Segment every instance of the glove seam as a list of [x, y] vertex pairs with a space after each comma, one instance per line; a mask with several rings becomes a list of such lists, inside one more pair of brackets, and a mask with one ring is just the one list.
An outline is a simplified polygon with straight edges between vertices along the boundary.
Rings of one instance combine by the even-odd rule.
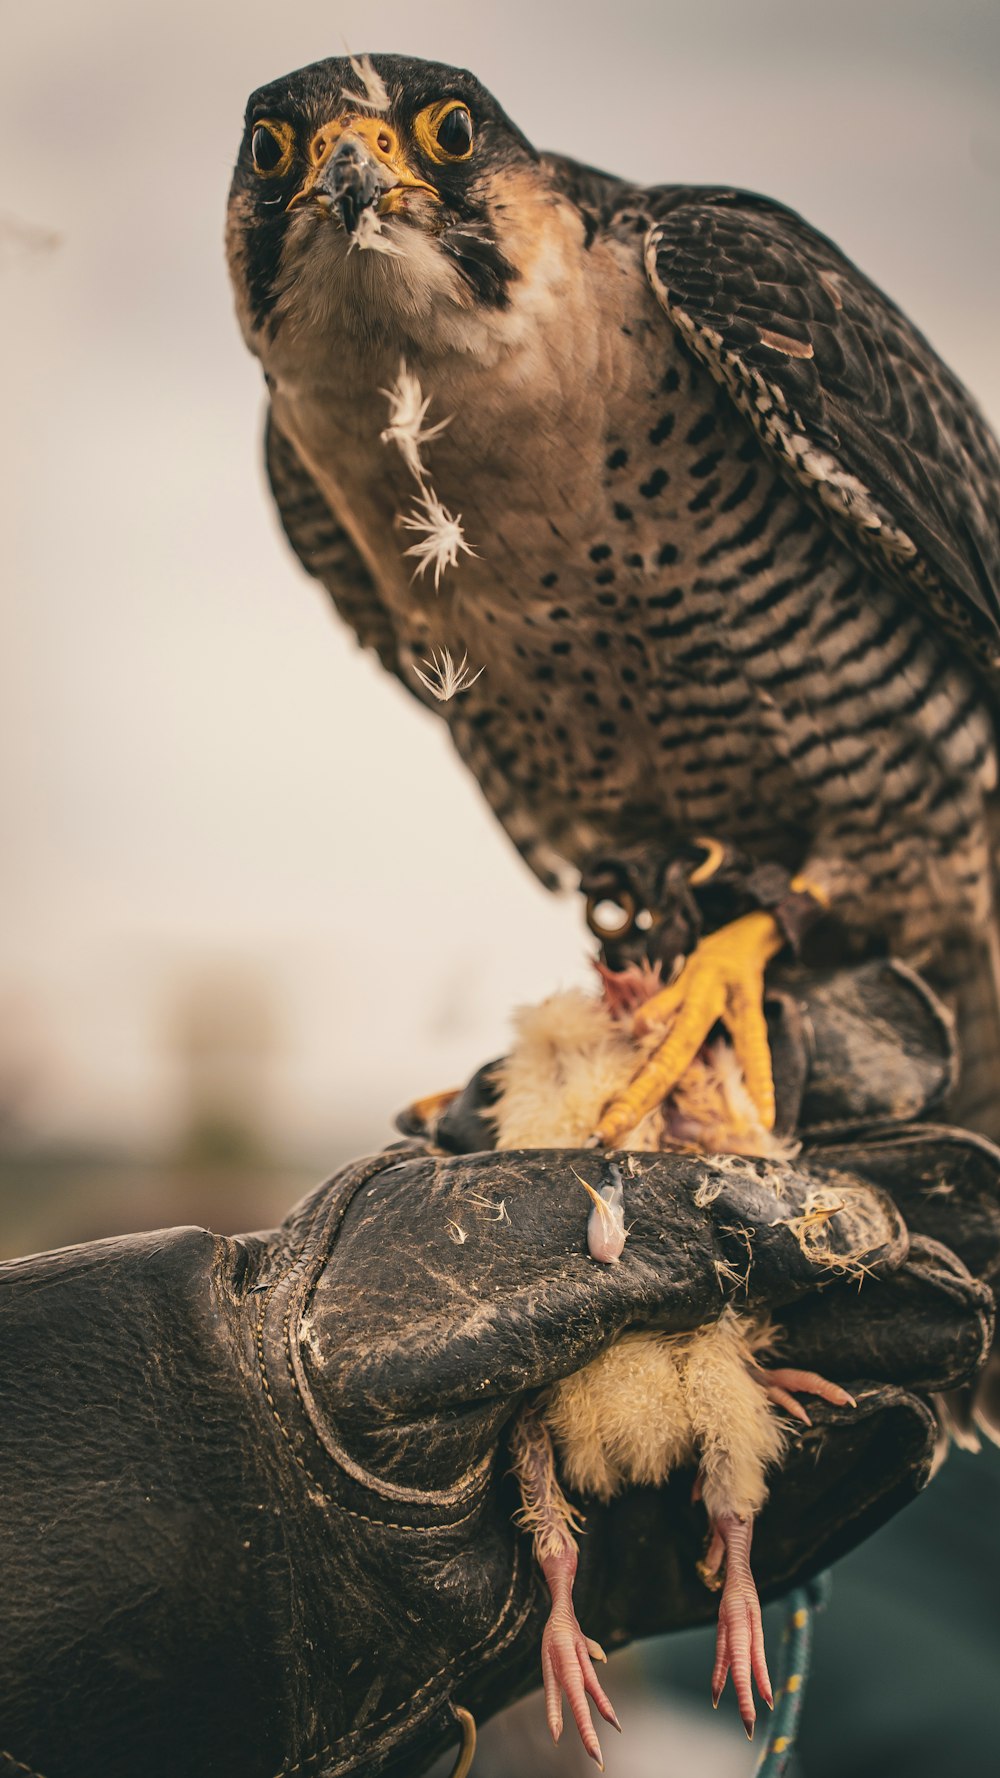
[[[505, 1600], [493, 1625], [477, 1642], [450, 1659], [408, 1697], [381, 1716], [347, 1731], [292, 1765], [284, 1764], [273, 1778], [291, 1778], [313, 1763], [407, 1711], [440, 1680], [460, 1663], [468, 1663], [471, 1657], [478, 1654], [499, 1632], [516, 1596], [522, 1559], [521, 1539], [515, 1543], [511, 1581]], [[535, 1604], [533, 1592], [491, 1652], [493, 1657], [499, 1655], [520, 1633]]]
[[[330, 1205], [320, 1198], [299, 1254], [271, 1284], [262, 1300], [254, 1334], [259, 1382], [274, 1421], [296, 1465], [321, 1495], [325, 1505], [360, 1522], [392, 1530], [407, 1531], [426, 1536], [446, 1532], [469, 1521], [481, 1511], [493, 1464], [490, 1454], [479, 1463], [470, 1480], [458, 1485], [456, 1505], [461, 1505], [473, 1493], [472, 1505], [458, 1517], [445, 1519], [440, 1524], [429, 1525], [387, 1520], [354, 1509], [332, 1495], [297, 1449], [272, 1390], [264, 1344], [266, 1313], [278, 1289], [313, 1261], [325, 1265], [329, 1256], [311, 1245], [317, 1222], [329, 1216]], [[311, 1410], [303, 1395], [292, 1361], [291, 1320], [294, 1302], [290, 1294], [282, 1319], [282, 1344], [289, 1383], [303, 1413], [312, 1438], [347, 1481], [355, 1481], [376, 1495], [380, 1493], [377, 1477], [356, 1478], [319, 1437]], [[379, 1165], [357, 1182], [357, 1187], [335, 1206], [339, 1221], [366, 1179], [396, 1163], [392, 1150], [379, 1158]], [[414, 1509], [426, 1508], [429, 1494], [425, 1491], [414, 1495]]]

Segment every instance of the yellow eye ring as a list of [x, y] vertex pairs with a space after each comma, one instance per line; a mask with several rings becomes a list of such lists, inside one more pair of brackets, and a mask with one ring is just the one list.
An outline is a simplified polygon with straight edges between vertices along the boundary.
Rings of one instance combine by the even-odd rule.
[[[295, 135], [291, 124], [284, 120], [262, 120], [254, 124], [251, 139], [251, 153], [254, 169], [259, 177], [269, 179], [284, 177], [291, 167], [295, 144]], [[275, 148], [279, 157], [276, 161], [272, 158]]]
[[[419, 113], [414, 122], [414, 132], [418, 145], [428, 159], [439, 165], [452, 164], [468, 160], [473, 154], [475, 143], [471, 116], [467, 105], [461, 100], [436, 101]], [[460, 153], [451, 152], [442, 145], [439, 134], [447, 118], [458, 112], [462, 112], [468, 120], [469, 139], [467, 147]]]

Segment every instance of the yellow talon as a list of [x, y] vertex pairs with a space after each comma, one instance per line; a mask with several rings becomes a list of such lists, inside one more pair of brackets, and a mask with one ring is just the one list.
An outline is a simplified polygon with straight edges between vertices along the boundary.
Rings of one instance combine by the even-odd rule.
[[643, 1065], [625, 1091], [606, 1105], [594, 1136], [606, 1148], [619, 1145], [631, 1129], [675, 1087], [719, 1019], [725, 1023], [748, 1090], [766, 1130], [773, 1128], [775, 1113], [774, 1087], [763, 1007], [764, 969], [787, 941], [772, 914], [756, 910], [704, 938], [688, 958], [678, 979], [646, 1002], [636, 1015], [634, 1029], [637, 1035], [670, 1021], [669, 1034]]
[[701, 886], [714, 876], [725, 859], [726, 849], [722, 843], [709, 837], [698, 836], [696, 843], [704, 847], [706, 852], [706, 858], [689, 874], [688, 881], [691, 886]]
[[793, 878], [789, 885], [790, 890], [811, 896], [824, 910], [828, 910], [831, 905], [830, 897], [820, 882], [800, 875]]

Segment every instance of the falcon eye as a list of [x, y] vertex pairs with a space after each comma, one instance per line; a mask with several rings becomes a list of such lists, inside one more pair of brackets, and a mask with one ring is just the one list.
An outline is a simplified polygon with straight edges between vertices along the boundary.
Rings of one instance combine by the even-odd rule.
[[608, 895], [592, 896], [588, 898], [586, 906], [586, 919], [590, 930], [601, 940], [620, 939], [626, 936], [639, 922], [635, 900], [626, 892], [621, 892], [620, 899], [614, 899]]
[[452, 159], [466, 158], [471, 152], [473, 141], [473, 127], [470, 113], [465, 106], [459, 105], [446, 113], [437, 128], [436, 137], [439, 148]]
[[255, 171], [263, 178], [278, 177], [287, 172], [291, 164], [294, 141], [294, 134], [290, 125], [282, 121], [258, 123], [254, 128], [251, 140], [251, 152]]
[[414, 130], [419, 146], [430, 159], [438, 164], [469, 159], [473, 151], [474, 133], [472, 118], [467, 106], [458, 100], [438, 102], [424, 109], [415, 119]]

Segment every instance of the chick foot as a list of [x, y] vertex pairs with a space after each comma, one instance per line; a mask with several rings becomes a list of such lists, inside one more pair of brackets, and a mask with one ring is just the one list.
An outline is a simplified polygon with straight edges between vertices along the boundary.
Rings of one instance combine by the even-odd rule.
[[574, 1531], [580, 1529], [579, 1517], [565, 1498], [556, 1478], [552, 1445], [547, 1427], [534, 1409], [524, 1410], [514, 1429], [510, 1448], [524, 1503], [518, 1521], [533, 1531], [535, 1552], [550, 1591], [551, 1609], [542, 1637], [542, 1668], [547, 1721], [554, 1743], [559, 1741], [563, 1726], [562, 1698], [565, 1694], [586, 1752], [603, 1772], [603, 1758], [588, 1704], [590, 1698], [604, 1719], [621, 1732], [617, 1716], [594, 1671], [593, 1661], [606, 1662], [606, 1655], [598, 1643], [584, 1636], [576, 1617], [572, 1595], [578, 1560]]
[[764, 1702], [773, 1709], [773, 1695], [766, 1662], [760, 1605], [749, 1561], [753, 1519], [725, 1513], [714, 1522], [712, 1542], [701, 1569], [706, 1578], [716, 1574], [725, 1555], [725, 1579], [720, 1601], [715, 1661], [712, 1677], [712, 1704], [717, 1708], [727, 1677], [731, 1672], [741, 1718], [748, 1740], [753, 1738], [756, 1715], [753, 1693], [753, 1680]]
[[813, 1424], [804, 1406], [794, 1398], [798, 1394], [814, 1395], [838, 1407], [857, 1407], [856, 1401], [846, 1390], [816, 1373], [790, 1367], [770, 1368], [755, 1366], [752, 1373], [772, 1404], [806, 1425]]
[[592, 1699], [602, 1717], [620, 1732], [620, 1725], [615, 1712], [595, 1673], [593, 1661], [607, 1662], [602, 1646], [583, 1634], [573, 1608], [572, 1591], [577, 1565], [577, 1548], [572, 1544], [560, 1553], [540, 1558], [553, 1606], [542, 1637], [542, 1667], [547, 1721], [554, 1743], [560, 1740], [563, 1724], [562, 1696], [566, 1697], [585, 1750], [603, 1772], [604, 1761], [587, 1700]]

